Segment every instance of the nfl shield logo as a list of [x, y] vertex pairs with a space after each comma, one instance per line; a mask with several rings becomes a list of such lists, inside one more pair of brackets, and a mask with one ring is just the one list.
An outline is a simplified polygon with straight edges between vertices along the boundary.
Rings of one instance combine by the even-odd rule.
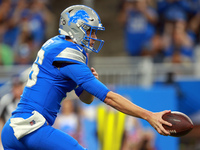
[[35, 124], [35, 121], [33, 119], [30, 123], [31, 126]]

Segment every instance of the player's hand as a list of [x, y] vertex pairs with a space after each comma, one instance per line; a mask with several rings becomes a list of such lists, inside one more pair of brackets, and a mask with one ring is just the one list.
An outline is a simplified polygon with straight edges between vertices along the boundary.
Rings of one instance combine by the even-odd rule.
[[158, 133], [165, 136], [171, 135], [170, 134], [167, 130], [163, 129], [165, 128], [161, 125], [164, 124], [168, 126], [172, 126], [172, 124], [162, 119], [162, 116], [165, 114], [170, 112], [170, 110], [166, 111], [168, 110], [165, 111], [154, 113], [151, 115], [150, 114], [150, 118], [147, 120], [152, 126], [153, 128], [154, 126], [155, 131], [156, 129]]
[[96, 71], [93, 67], [91, 67], [91, 71], [94, 76], [98, 79], [99, 79], [98, 73]]

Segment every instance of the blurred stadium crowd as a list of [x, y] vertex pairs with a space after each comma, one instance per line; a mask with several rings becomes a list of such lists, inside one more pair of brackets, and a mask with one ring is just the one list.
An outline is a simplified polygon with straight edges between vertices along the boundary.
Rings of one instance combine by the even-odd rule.
[[47, 35], [48, 27], [51, 27], [50, 19], [53, 17], [51, 12], [48, 7], [48, 1], [42, 0], [1, 0], [0, 5], [0, 65], [28, 64], [32, 63], [36, 53], [45, 39]]
[[[176, 63], [187, 62], [195, 62], [200, 39], [200, 4], [199, 0], [124, 0], [120, 0], [118, 9], [116, 8], [118, 15], [118, 20], [124, 33], [124, 51], [131, 56], [151, 56], [154, 60], [154, 62], [172, 62]], [[33, 61], [35, 54], [38, 50], [43, 42], [52, 35], [52, 29], [55, 30], [53, 21], [55, 17], [51, 10], [52, 8], [50, 0], [0, 0], [0, 37], [1, 55], [0, 64], [4, 65], [21, 64], [29, 64]]]
[[[118, 15], [117, 19], [125, 36], [120, 39], [124, 41], [124, 52], [129, 56], [138, 56], [142, 57], [149, 56], [153, 58], [153, 61], [157, 63], [168, 62], [181, 64], [182, 63], [192, 63], [198, 60], [200, 49], [200, 0], [120, 0], [118, 9], [116, 8]], [[30, 64], [34, 61], [36, 53], [47, 38], [54, 36], [52, 30], [57, 30], [58, 26], [54, 29], [54, 21], [56, 25], [58, 25], [52, 12], [52, 8], [51, 1], [47, 0], [0, 0], [0, 65], [5, 66]], [[97, 149], [98, 144], [95, 145], [95, 139], [90, 139], [93, 143], [93, 147], [85, 140], [84, 121], [91, 123], [94, 119], [94, 114], [98, 115], [98, 111], [104, 111], [108, 109], [110, 118], [114, 117], [112, 112], [115, 111], [108, 108], [99, 108], [95, 112], [92, 105], [90, 108], [81, 105], [74, 100], [69, 100], [77, 98], [71, 97], [67, 102], [63, 100], [63, 106], [61, 111], [55, 124], [55, 127], [60, 129], [76, 138], [82, 145], [88, 147], [88, 150], [93, 150]], [[133, 119], [128, 118], [125, 127], [121, 126], [122, 133], [118, 133], [121, 141], [123, 138], [123, 144], [118, 146], [123, 150], [152, 150], [156, 149], [154, 143], [154, 133], [149, 130], [144, 130], [137, 119]], [[13, 78], [12, 83], [12, 91], [0, 99], [0, 130], [6, 119], [16, 106], [24, 85], [19, 78]], [[101, 123], [101, 117], [98, 117], [99, 120], [94, 124], [96, 131], [89, 133], [99, 138], [101, 144], [102, 137], [98, 133], [102, 130], [98, 123]], [[104, 140], [104, 145], [102, 146], [102, 150], [108, 150], [106, 147], [111, 145], [106, 145]], [[123, 116], [119, 117], [123, 120]], [[93, 103], [98, 104], [98, 102]], [[85, 127], [86, 129], [90, 127]], [[118, 150], [119, 148], [114, 149]]]
[[200, 0], [160, 0], [156, 1], [150, 0], [123, 0], [120, 5], [119, 10], [119, 20], [124, 30], [125, 42], [125, 49], [128, 54], [132, 56], [150, 56], [154, 58], [154, 62], [171, 62], [175, 63], [194, 62], [196, 58], [197, 45], [199, 45], [200, 39]]

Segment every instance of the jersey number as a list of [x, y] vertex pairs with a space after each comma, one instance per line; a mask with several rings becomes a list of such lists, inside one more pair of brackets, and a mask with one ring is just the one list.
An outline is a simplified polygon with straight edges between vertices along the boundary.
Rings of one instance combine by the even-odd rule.
[[30, 71], [28, 80], [26, 85], [27, 87], [31, 87], [36, 84], [37, 80], [37, 76], [39, 72], [39, 69], [38, 64], [42, 65], [44, 57], [44, 55], [45, 51], [41, 49], [40, 50], [37, 55], [37, 57], [33, 65], [32, 66]]

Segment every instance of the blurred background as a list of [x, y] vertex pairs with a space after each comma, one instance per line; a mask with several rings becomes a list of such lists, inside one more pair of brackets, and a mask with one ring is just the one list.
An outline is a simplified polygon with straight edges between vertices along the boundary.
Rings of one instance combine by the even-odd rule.
[[63, 105], [57, 118], [54, 127], [59, 129], [69, 134], [78, 140], [81, 145], [88, 148], [88, 150], [200, 150], [200, 98], [199, 94], [200, 86], [200, 0], [72, 0], [61, 1], [55, 0], [0, 0], [0, 131], [19, 101], [23, 88], [28, 76], [29, 70], [41, 45], [48, 39], [58, 34], [58, 29], [60, 14], [66, 7], [76, 4], [83, 4], [92, 7], [99, 15], [106, 30], [102, 32], [97, 33], [98, 38], [105, 40], [105, 44], [99, 54], [89, 54], [89, 66], [93, 66], [99, 74], [100, 80], [112, 90], [126, 97], [136, 104], [149, 110], [155, 112], [165, 110], [180, 111], [188, 115], [192, 120], [194, 124], [194, 129], [188, 134], [180, 138], [170, 137], [165, 137], [157, 134], [149, 124], [143, 120], [127, 116], [112, 109], [97, 99], [90, 105], [86, 105], [78, 101], [73, 92], [68, 95], [67, 99], [63, 101]]

